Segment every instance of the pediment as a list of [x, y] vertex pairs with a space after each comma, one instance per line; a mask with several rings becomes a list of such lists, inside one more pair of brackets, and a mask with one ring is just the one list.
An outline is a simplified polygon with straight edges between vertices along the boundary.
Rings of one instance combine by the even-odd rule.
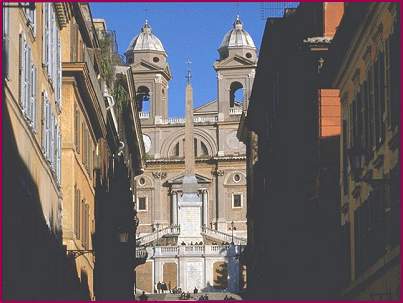
[[136, 71], [151, 71], [153, 72], [160, 71], [164, 70], [162, 68], [158, 66], [144, 60], [141, 60], [141, 61], [133, 66], [132, 67], [133, 70]]
[[217, 112], [218, 110], [217, 100], [213, 100], [200, 106], [194, 109], [194, 113], [211, 112]]
[[256, 66], [256, 64], [255, 62], [241, 56], [237, 55], [236, 55], [232, 57], [229, 57], [221, 61], [217, 61], [215, 64], [215, 67], [218, 68], [232, 68], [237, 67], [235, 68], [243, 67], [247, 67]]
[[[170, 185], [177, 184], [182, 184], [183, 182], [184, 174], [181, 174], [179, 175], [167, 180], [166, 183]], [[198, 184], [202, 184], [211, 183], [212, 179], [206, 177], [196, 173], [195, 175], [197, 180]]]

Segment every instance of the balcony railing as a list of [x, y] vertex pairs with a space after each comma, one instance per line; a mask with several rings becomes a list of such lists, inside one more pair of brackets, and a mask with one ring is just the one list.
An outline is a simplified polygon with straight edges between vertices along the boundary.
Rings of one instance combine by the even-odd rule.
[[233, 236], [229, 234], [203, 226], [202, 229], [202, 234], [206, 235], [207, 236], [218, 240], [221, 241], [230, 243], [233, 239], [235, 245], [245, 245], [247, 244], [247, 240], [243, 238], [241, 238], [237, 236]]
[[137, 242], [137, 246], [144, 245], [148, 243], [152, 242], [158, 239], [159, 238], [166, 236], [175, 236], [179, 235], [180, 231], [180, 229], [179, 225], [172, 225], [164, 228], [160, 230], [146, 235], [137, 239], [136, 244]]
[[106, 117], [107, 113], [106, 107], [103, 96], [100, 84], [98, 80], [98, 78], [94, 68], [94, 63], [92, 58], [94, 57], [91, 53], [89, 49], [85, 48], [84, 55], [84, 60], [87, 66], [89, 73], [90, 79], [94, 88], [95, 93], [99, 104], [102, 115], [105, 121], [106, 121]]
[[[154, 256], [159, 257], [169, 257], [192, 256], [224, 256], [231, 255], [229, 251], [232, 247], [229, 245], [182, 245], [180, 246], [164, 246], [150, 247], [146, 248], [150, 251], [150, 256], [152, 251], [154, 252]], [[232, 248], [233, 252], [238, 253], [241, 251], [242, 247], [237, 245]]]
[[[170, 118], [164, 119], [160, 118], [156, 119], [155, 123], [161, 125], [170, 125], [181, 124], [185, 124], [185, 118], [180, 118], [174, 117], [176, 118]], [[217, 116], [211, 117], [203, 117], [197, 116], [193, 118], [193, 122], [196, 123], [215, 123], [218, 121], [218, 117]]]
[[242, 113], [242, 108], [230, 108], [229, 111], [229, 115], [241, 115]]
[[147, 258], [148, 254], [146, 248], [144, 247], [137, 247], [136, 250], [136, 259], [143, 259]]
[[139, 115], [140, 119], [148, 119], [150, 117], [150, 113], [148, 112], [139, 112]]

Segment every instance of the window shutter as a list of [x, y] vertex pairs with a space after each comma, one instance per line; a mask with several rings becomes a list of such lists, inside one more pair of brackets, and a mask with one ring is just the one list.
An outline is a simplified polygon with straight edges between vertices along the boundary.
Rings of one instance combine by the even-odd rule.
[[24, 38], [22, 34], [20, 34], [19, 37], [19, 71], [20, 95], [20, 105], [23, 106], [23, 102], [25, 94], [24, 95], [25, 75], [25, 43]]
[[86, 239], [85, 232], [85, 200], [82, 200], [81, 203], [81, 229], [82, 245], [85, 246], [85, 237]]
[[29, 111], [30, 98], [31, 84], [31, 48], [26, 45], [26, 59], [25, 72], [26, 70], [25, 77], [25, 106], [24, 108], [26, 116], [29, 117], [30, 112]]
[[30, 112], [29, 110], [30, 116], [29, 114], [30, 120], [30, 124], [31, 126], [35, 131], [36, 127], [36, 80], [36, 68], [32, 63], [31, 72], [31, 87], [30, 106]]
[[45, 96], [45, 92], [42, 92], [42, 115], [41, 119], [42, 135], [42, 151], [46, 156], [46, 118], [47, 112]]
[[49, 54], [49, 44], [48, 46], [49, 40], [49, 3], [44, 3], [43, 6], [43, 33], [43, 38], [42, 36], [43, 42], [43, 66], [44, 66], [46, 70], [48, 70]]
[[57, 176], [58, 182], [60, 185], [61, 181], [61, 151], [62, 153], [61, 146], [61, 137], [60, 126], [58, 126], [57, 131]]
[[85, 239], [86, 237], [85, 244], [85, 248], [88, 249], [89, 249], [89, 233], [89, 207], [87, 203], [85, 206], [85, 214], [86, 212], [85, 219], [85, 235], [86, 233]]
[[48, 67], [48, 77], [53, 80], [52, 78], [53, 72], [53, 57], [54, 53], [53, 44], [53, 18], [52, 5], [53, 4], [49, 3], [49, 30], [48, 28], [49, 34], [49, 38], [48, 36], [49, 43], [48, 47], [50, 51], [49, 50]]
[[51, 110], [49, 102], [47, 95], [46, 97], [46, 137], [46, 155], [48, 160], [50, 161], [50, 148], [51, 142], [50, 137], [51, 117]]
[[61, 56], [61, 51], [60, 34], [58, 30], [56, 28], [57, 36], [57, 81], [56, 80], [57, 84], [56, 87], [57, 101], [59, 106], [59, 110], [61, 110], [62, 104], [62, 94], [61, 90], [62, 78]]
[[79, 239], [81, 238], [80, 227], [81, 222], [80, 209], [80, 204], [81, 198], [80, 191], [78, 188], [77, 193], [77, 197], [76, 212], [77, 216], [76, 225], [76, 233], [77, 239]]
[[50, 160], [52, 169], [54, 170], [55, 167], [54, 166], [55, 148], [54, 135], [55, 123], [55, 119], [53, 113], [51, 113], [50, 122], [51, 120], [50, 129]]

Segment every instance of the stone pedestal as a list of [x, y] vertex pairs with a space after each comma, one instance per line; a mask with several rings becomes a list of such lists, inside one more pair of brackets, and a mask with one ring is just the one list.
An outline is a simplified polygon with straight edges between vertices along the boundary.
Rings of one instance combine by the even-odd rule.
[[201, 233], [202, 217], [202, 204], [201, 197], [196, 193], [184, 193], [182, 197], [179, 198], [178, 207], [178, 220], [180, 227], [180, 234], [178, 237], [178, 244], [185, 242], [186, 244], [198, 242], [203, 241]]

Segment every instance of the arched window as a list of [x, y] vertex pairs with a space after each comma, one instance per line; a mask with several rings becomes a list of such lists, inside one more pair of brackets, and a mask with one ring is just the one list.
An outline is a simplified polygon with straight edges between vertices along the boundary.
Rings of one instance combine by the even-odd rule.
[[206, 145], [202, 142], [201, 143], [201, 149], [200, 156], [207, 156], [208, 154], [208, 150]]
[[173, 152], [173, 156], [179, 157], [179, 141], [175, 146]]
[[140, 86], [137, 90], [136, 98], [138, 106], [138, 110], [141, 112], [149, 112], [150, 110], [150, 91], [147, 87], [143, 86]]
[[[204, 142], [198, 138], [194, 138], [194, 153], [195, 157], [205, 157], [209, 155], [209, 150], [205, 142]], [[180, 142], [176, 142], [171, 148], [169, 151], [169, 156], [172, 157], [184, 157], [184, 138], [181, 145]]]
[[230, 107], [234, 107], [235, 103], [242, 103], [244, 98], [243, 89], [243, 85], [239, 82], [236, 81], [236, 82], [231, 83], [230, 90]]

